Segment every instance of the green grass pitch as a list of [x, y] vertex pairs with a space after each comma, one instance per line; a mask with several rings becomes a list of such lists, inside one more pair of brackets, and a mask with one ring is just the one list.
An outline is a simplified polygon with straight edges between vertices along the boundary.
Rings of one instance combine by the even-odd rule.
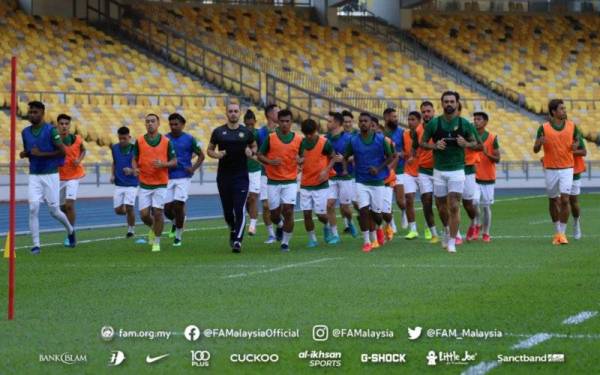
[[[420, 239], [409, 242], [400, 237], [369, 254], [360, 252], [361, 240], [344, 235], [342, 245], [307, 249], [303, 222], [297, 222], [289, 254], [281, 254], [277, 245], [264, 245], [265, 231], [262, 225], [256, 237], [246, 237], [242, 255], [231, 254], [221, 219], [190, 222], [181, 248], [174, 248], [164, 236], [161, 253], [151, 253], [148, 245], [139, 245], [124, 239], [124, 228], [79, 231], [79, 241], [92, 240], [72, 250], [57, 246], [43, 246], [41, 256], [31, 256], [27, 249], [17, 250], [16, 320], [8, 322], [5, 314], [0, 320], [0, 374], [92, 374], [115, 373], [129, 374], [228, 373], [403, 373], [407, 374], [438, 373], [458, 374], [479, 363], [494, 361], [498, 354], [527, 354], [565, 353], [564, 364], [503, 364], [491, 370], [490, 374], [600, 373], [600, 315], [576, 324], [563, 324], [564, 320], [583, 311], [600, 311], [600, 195], [588, 194], [581, 196], [583, 239], [558, 247], [551, 245], [552, 227], [548, 219], [546, 197], [501, 198], [493, 207], [492, 244], [470, 243], [459, 246], [456, 256], [443, 252], [440, 245], [431, 245]], [[300, 338], [202, 338], [194, 343], [186, 340], [181, 332], [191, 323], [203, 328], [265, 329], [270, 328], [299, 329]], [[501, 330], [503, 338], [478, 339], [430, 338], [424, 334], [417, 340], [408, 340], [407, 327], [433, 328]], [[392, 339], [331, 338], [324, 342], [312, 341], [312, 326], [324, 323], [330, 328], [356, 328], [394, 331]], [[116, 338], [109, 342], [100, 339], [100, 328], [105, 325], [128, 330], [165, 330], [177, 333], [169, 339]], [[426, 356], [430, 350], [477, 353], [474, 361], [466, 365], [427, 365]], [[297, 358], [305, 349], [343, 353], [340, 368], [311, 368], [309, 360]], [[362, 364], [359, 356], [364, 353], [406, 353], [406, 364]], [[39, 363], [40, 353], [62, 353], [87, 354], [87, 364]], [[230, 363], [232, 353], [278, 353], [278, 363]], [[208, 350], [211, 354], [209, 369], [191, 367], [191, 350]], [[514, 345], [538, 333], [559, 334], [528, 349], [512, 349]], [[0, 299], [5, 307], [7, 260], [0, 265]], [[111, 351], [122, 350], [127, 358], [120, 367], [108, 367]], [[42, 234], [42, 243], [62, 243], [63, 233]], [[169, 357], [152, 364], [144, 363], [147, 355], [156, 356], [168, 353]], [[29, 237], [18, 237], [17, 246], [29, 246]], [[422, 213], [417, 211], [418, 225], [422, 230]], [[146, 231], [138, 225], [138, 234]]]

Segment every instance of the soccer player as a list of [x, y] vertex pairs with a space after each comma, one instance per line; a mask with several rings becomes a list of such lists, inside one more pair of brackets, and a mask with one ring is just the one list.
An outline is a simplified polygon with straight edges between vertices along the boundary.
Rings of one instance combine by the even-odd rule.
[[302, 137], [291, 131], [292, 121], [292, 114], [288, 109], [278, 111], [279, 128], [274, 132], [270, 133], [268, 138], [262, 144], [258, 154], [258, 160], [264, 164], [268, 182], [268, 197], [271, 220], [275, 225], [279, 225], [283, 218], [281, 246], [281, 251], [288, 252], [294, 226], [294, 207], [296, 203], [297, 193], [298, 157]]
[[[456, 239], [460, 222], [460, 203], [465, 181], [465, 148], [481, 149], [481, 143], [475, 129], [469, 121], [457, 115], [457, 109], [460, 98], [458, 93], [451, 91], [447, 91], [442, 94], [441, 100], [444, 110], [444, 114], [434, 118], [427, 124], [421, 140], [420, 147], [432, 149], [434, 153], [434, 193], [440, 217], [447, 212], [449, 231], [447, 228], [443, 243], [443, 247], [451, 253], [456, 253]], [[433, 144], [429, 144], [429, 140], [434, 140]]]
[[[282, 231], [281, 227], [277, 227], [277, 235], [274, 230], [271, 219], [268, 197], [268, 180], [264, 166], [262, 166], [261, 173], [261, 181], [259, 198], [262, 203], [262, 216], [268, 233], [268, 237], [265, 243], [270, 244], [278, 240], [281, 240]], [[270, 104], [265, 107], [264, 113], [267, 120], [267, 124], [258, 130], [256, 136], [257, 148], [259, 149], [269, 136], [272, 133], [279, 127], [278, 118], [279, 107], [275, 104]], [[282, 224], [282, 220], [278, 223]]]
[[38, 101], [28, 102], [28, 119], [31, 124], [22, 130], [22, 139], [24, 150], [20, 152], [20, 158], [29, 158], [28, 194], [29, 210], [29, 225], [32, 237], [33, 245], [31, 253], [36, 255], [41, 253], [39, 233], [39, 210], [41, 202], [45, 201], [52, 217], [62, 224], [67, 231], [69, 241], [68, 247], [76, 247], [76, 237], [74, 229], [67, 217], [59, 208], [60, 183], [58, 169], [64, 163], [65, 149], [60, 136], [54, 126], [44, 122], [45, 105]]
[[390, 145], [386, 142], [383, 134], [372, 131], [371, 116], [367, 113], [362, 112], [359, 117], [359, 125], [360, 133], [353, 136], [345, 154], [346, 161], [354, 155], [357, 200], [359, 208], [359, 220], [364, 242], [363, 251], [369, 253], [372, 249], [369, 222], [369, 216], [377, 226], [377, 241], [383, 243], [383, 232], [380, 227], [382, 223], [381, 209], [383, 204], [382, 200], [384, 192], [384, 181], [389, 175], [388, 166], [392, 163], [394, 156]]
[[408, 224], [409, 232], [405, 235], [405, 239], [411, 240], [417, 238], [419, 235], [417, 230], [414, 203], [417, 189], [418, 179], [418, 158], [413, 153], [413, 139], [416, 135], [416, 131], [421, 122], [421, 113], [417, 111], [413, 111], [408, 114], [407, 120], [410, 131], [404, 131], [404, 154], [406, 158], [403, 177], [406, 213]]
[[573, 227], [573, 238], [577, 240], [581, 239], [582, 233], [580, 223], [580, 208], [578, 200], [581, 190], [581, 174], [586, 171], [585, 158], [587, 152], [584, 139], [581, 133], [579, 133], [579, 143], [576, 150], [573, 151], [574, 159], [574, 168], [573, 183], [569, 197], [570, 201], [571, 212], [574, 220]]
[[[486, 130], [489, 118], [488, 114], [484, 112], [474, 112], [474, 122], [475, 126], [483, 145], [480, 157], [476, 165], [476, 180], [479, 190], [474, 199], [479, 202], [477, 207], [482, 213], [477, 215], [481, 218], [483, 232], [482, 239], [485, 242], [491, 242], [490, 231], [492, 216], [491, 206], [494, 202], [494, 196], [496, 173], [496, 165], [500, 160], [500, 149], [497, 135], [491, 133]], [[481, 225], [478, 226], [475, 233], [472, 237], [472, 240], [477, 240]]]
[[[396, 202], [401, 211], [401, 227], [404, 229], [408, 228], [408, 223], [406, 215], [404, 184], [403, 177], [405, 160], [403, 151], [404, 149], [404, 129], [399, 126], [397, 111], [393, 108], [386, 108], [383, 113], [385, 124], [385, 135], [391, 139], [394, 145], [394, 149], [396, 154], [396, 159], [395, 176], [396, 180], [393, 188]], [[392, 218], [392, 227], [395, 234], [396, 228]]]
[[[478, 239], [479, 235], [478, 218], [478, 210], [474, 202], [479, 188], [476, 181], [476, 165], [480, 159], [480, 150], [481, 145], [477, 145], [478, 149], [467, 147], [464, 149], [465, 153], [465, 181], [462, 199], [463, 206], [471, 222], [466, 234], [466, 241], [472, 241]], [[462, 243], [462, 239], [460, 235], [460, 228], [456, 240], [456, 244], [459, 245]]]
[[378, 118], [372, 115], [372, 130], [376, 133], [383, 134], [385, 141], [391, 148], [393, 155], [393, 159], [390, 165], [388, 165], [389, 172], [388, 176], [384, 181], [384, 185], [383, 190], [384, 194], [382, 199], [381, 214], [384, 225], [383, 228], [384, 237], [383, 235], [384, 242], [378, 240], [375, 234], [377, 229], [377, 227], [374, 221], [370, 219], [371, 243], [372, 249], [375, 249], [386, 242], [392, 240], [396, 231], [393, 215], [394, 189], [396, 182], [396, 165], [398, 161], [398, 155], [395, 149], [395, 145], [391, 138], [385, 135], [386, 134], [385, 127], [379, 124]]
[[[86, 152], [81, 136], [70, 133], [70, 129], [71, 117], [65, 114], [59, 114], [57, 118], [57, 128], [65, 149], [65, 157], [64, 164], [59, 167], [60, 187], [60, 207], [69, 220], [70, 223], [74, 228], [76, 216], [75, 205], [80, 180], [85, 176], [85, 170], [82, 164]], [[67, 237], [64, 242], [65, 247], [70, 243]]]
[[[435, 110], [433, 104], [429, 101], [425, 101], [421, 103], [420, 108], [423, 122], [418, 125], [414, 133], [413, 142], [413, 152], [416, 152], [416, 157], [418, 161], [418, 177], [417, 181], [419, 190], [421, 195], [421, 200], [423, 208], [424, 217], [427, 225], [424, 231], [424, 238], [434, 244], [440, 242], [435, 225], [435, 219], [433, 211], [433, 169], [434, 165], [433, 158], [433, 151], [419, 146], [427, 123], [433, 119], [435, 115]], [[429, 143], [433, 144], [432, 139]], [[446, 226], [446, 222], [442, 222]]]
[[[198, 142], [193, 136], [188, 133], [184, 132], [186, 120], [183, 116], [178, 113], [174, 113], [168, 116], [170, 131], [166, 136], [170, 141], [175, 151], [177, 162], [176, 167], [169, 169], [169, 180], [166, 191], [164, 212], [166, 217], [173, 222], [172, 228], [169, 237], [174, 239], [173, 246], [181, 246], [183, 230], [186, 214], [186, 209], [185, 205], [187, 200], [192, 176], [201, 165], [205, 158], [204, 154]], [[192, 164], [192, 156], [197, 155], [196, 161]]]
[[[247, 209], [250, 220], [248, 229], [248, 233], [251, 237], [256, 233], [256, 229], [258, 214], [258, 202], [261, 191], [261, 177], [262, 165], [258, 161], [255, 154], [251, 157], [249, 157], [247, 163], [249, 179], [249, 190], [247, 201]], [[248, 109], [244, 115], [243, 121], [245, 126], [252, 132], [255, 140], [257, 139], [257, 129], [255, 129], [256, 119], [254, 112]]]
[[343, 156], [353, 135], [344, 130], [343, 124], [344, 118], [339, 112], [330, 112], [327, 123], [328, 133], [326, 136], [333, 148], [337, 157], [334, 165], [335, 175], [330, 177], [329, 182], [329, 194], [327, 203], [327, 207], [331, 231], [326, 229], [326, 237], [331, 241], [331, 236], [337, 237], [336, 241], [340, 241], [337, 231], [337, 222], [335, 210], [336, 201], [339, 201], [340, 207], [340, 212], [349, 231], [353, 237], [357, 237], [357, 232], [352, 222], [352, 201], [354, 197], [354, 185], [352, 180], [353, 168], [352, 164], [344, 161]]
[[124, 126], [117, 129], [118, 138], [119, 142], [111, 146], [111, 150], [113, 162], [111, 176], [111, 183], [115, 183], [115, 188], [113, 196], [113, 207], [117, 215], [125, 215], [128, 227], [126, 238], [132, 238], [135, 234], [135, 215], [134, 208], [139, 182], [138, 178], [134, 175], [133, 166], [134, 146], [131, 142], [130, 129]]
[[344, 131], [352, 135], [357, 133], [357, 131], [354, 127], [354, 118], [352, 112], [351, 112], [347, 110], [344, 110], [340, 113], [343, 117], [343, 125]]
[[[342, 159], [342, 155], [336, 155], [335, 151], [326, 137], [319, 135], [316, 121], [309, 119], [302, 121], [301, 128], [304, 138], [301, 143], [299, 152], [302, 171], [300, 194], [300, 206], [304, 216], [304, 222], [305, 228], [309, 236], [309, 241], [306, 247], [313, 248], [318, 246], [312, 214], [313, 210], [316, 214], [319, 221], [326, 227], [329, 225], [329, 218], [327, 214], [327, 207], [329, 192], [329, 175], [334, 163]], [[341, 242], [337, 234], [331, 237], [327, 236], [328, 232], [325, 230], [324, 242], [331, 244], [335, 244]]]
[[566, 107], [561, 99], [551, 99], [548, 105], [550, 120], [539, 127], [533, 149], [534, 153], [538, 153], [543, 148], [544, 153], [543, 162], [547, 191], [549, 199], [549, 211], [555, 226], [555, 233], [552, 243], [556, 245], [567, 244], [566, 227], [570, 213], [570, 194], [573, 183], [574, 152], [579, 148], [579, 130], [573, 122], [567, 119]]
[[163, 211], [169, 179], [169, 168], [177, 167], [177, 158], [171, 141], [165, 136], [159, 133], [159, 116], [150, 112], [145, 118], [146, 134], [138, 137], [134, 147], [134, 156], [132, 163], [134, 173], [139, 179], [140, 185], [138, 199], [141, 220], [149, 227], [148, 240], [152, 247], [152, 252], [160, 252], [160, 237], [162, 233], [164, 224]]
[[217, 172], [217, 183], [225, 220], [230, 228], [230, 245], [233, 253], [240, 253], [245, 226], [245, 207], [248, 193], [249, 183], [247, 159], [256, 153], [256, 144], [252, 131], [239, 123], [240, 115], [240, 104], [231, 101], [226, 107], [227, 123], [214, 129], [211, 136], [207, 151], [208, 156], [219, 160]]

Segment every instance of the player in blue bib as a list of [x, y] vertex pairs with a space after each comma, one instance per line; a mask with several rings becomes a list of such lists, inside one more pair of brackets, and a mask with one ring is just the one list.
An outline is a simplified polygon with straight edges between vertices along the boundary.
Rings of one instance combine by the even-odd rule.
[[[171, 131], [166, 136], [171, 142], [174, 148], [177, 159], [177, 167], [169, 169], [169, 181], [167, 187], [165, 202], [165, 216], [173, 222], [172, 228], [169, 237], [174, 238], [173, 246], [181, 246], [182, 242], [182, 236], [185, 219], [185, 204], [187, 200], [192, 176], [201, 165], [205, 158], [204, 154], [198, 142], [192, 135], [184, 132], [185, 125], [186, 121], [184, 117], [178, 113], [173, 113], [168, 118]], [[194, 155], [198, 156], [193, 164], [192, 159]]]
[[[384, 111], [385, 131], [385, 135], [392, 140], [396, 152], [397, 162], [395, 171], [396, 173], [396, 183], [394, 187], [394, 193], [398, 207], [401, 211], [401, 227], [405, 230], [408, 226], [408, 221], [406, 215], [405, 197], [404, 188], [404, 172], [405, 158], [403, 154], [404, 144], [404, 129], [399, 124], [396, 110], [392, 108], [388, 108]], [[391, 221], [392, 227], [395, 234], [396, 229], [394, 220]]]
[[132, 238], [135, 234], [135, 214], [134, 207], [139, 183], [138, 179], [133, 173], [132, 161], [134, 154], [133, 150], [134, 146], [131, 142], [131, 137], [129, 128], [125, 127], [120, 127], [117, 132], [119, 143], [111, 145], [111, 151], [113, 162], [111, 176], [111, 182], [116, 186], [113, 195], [113, 205], [116, 215], [125, 215], [128, 227], [126, 238]]

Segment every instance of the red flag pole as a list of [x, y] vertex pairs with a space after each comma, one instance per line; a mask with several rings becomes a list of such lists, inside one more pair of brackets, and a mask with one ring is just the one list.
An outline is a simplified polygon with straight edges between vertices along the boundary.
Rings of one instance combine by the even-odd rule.
[[10, 165], [9, 169], [10, 177], [9, 229], [8, 242], [9, 240], [9, 278], [8, 283], [9, 287], [8, 294], [8, 320], [14, 320], [15, 277], [15, 242], [16, 186], [16, 118], [17, 108], [16, 85], [17, 59], [14, 55], [11, 60], [11, 98], [10, 121]]

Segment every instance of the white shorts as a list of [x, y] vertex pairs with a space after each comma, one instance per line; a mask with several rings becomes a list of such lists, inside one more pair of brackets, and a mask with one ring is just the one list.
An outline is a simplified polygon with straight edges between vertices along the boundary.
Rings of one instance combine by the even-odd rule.
[[353, 202], [358, 204], [358, 200], [357, 189], [356, 181], [353, 177], [352, 182], [353, 196], [352, 200]]
[[570, 194], [573, 183], [573, 168], [567, 168], [563, 169], [544, 169], [545, 175], [546, 187], [549, 198], [555, 198], [563, 194]]
[[165, 199], [167, 189], [165, 188], [147, 189], [140, 187], [138, 193], [138, 197], [139, 209], [141, 210], [145, 209], [149, 207], [160, 209], [164, 209]]
[[28, 178], [28, 200], [30, 203], [35, 202], [44, 202], [49, 206], [59, 206], [60, 186], [60, 181], [58, 172], [52, 174], [30, 174]]
[[272, 210], [276, 209], [282, 204], [296, 205], [297, 193], [298, 185], [294, 182], [295, 183], [277, 184], [268, 184], [268, 197], [269, 209]]
[[392, 213], [392, 209], [394, 200], [394, 188], [389, 186], [384, 186], [384, 190], [383, 195], [381, 210], [382, 213]]
[[476, 196], [478, 189], [478, 185], [476, 181], [476, 176], [473, 172], [473, 174], [466, 174], [465, 177], [464, 188], [462, 194], [462, 199], [467, 200], [474, 200]]
[[302, 188], [300, 190], [300, 207], [302, 211], [306, 211], [311, 210], [318, 214], [326, 214], [327, 210], [327, 202], [329, 195], [329, 189], [327, 188], [310, 190]]
[[251, 172], [247, 175], [249, 175], [249, 187], [248, 192], [251, 193], [257, 194], [261, 193], [261, 171], [254, 171], [256, 172]]
[[260, 185], [260, 191], [259, 198], [261, 201], [268, 200], [268, 179], [266, 175], [261, 174]]
[[341, 205], [351, 204], [352, 201], [355, 200], [355, 192], [354, 190], [355, 184], [353, 180], [349, 179], [350, 180], [329, 180], [329, 190], [328, 199], [333, 200], [338, 200]]
[[397, 174], [396, 177], [396, 185], [404, 185], [404, 174]]
[[464, 169], [453, 171], [442, 171], [434, 169], [434, 173], [433, 177], [434, 181], [434, 195], [437, 197], [444, 197], [448, 195], [448, 193], [457, 193], [462, 194], [464, 190], [465, 180], [465, 174]]
[[63, 205], [67, 199], [72, 200], [77, 200], [77, 195], [79, 184], [79, 179], [68, 180], [60, 181], [60, 204]]
[[170, 203], [174, 201], [186, 202], [188, 199], [188, 195], [191, 182], [191, 178], [178, 178], [176, 179], [170, 179], [167, 185], [164, 203]]
[[408, 174], [404, 173], [406, 174], [403, 174], [404, 184], [404, 191], [405, 195], [407, 194], [416, 193], [417, 189], [418, 179], [418, 177], [412, 176]]
[[581, 189], [581, 179], [577, 179], [579, 180], [573, 180], [572, 186], [571, 188], [570, 195], [571, 195], [575, 196], [580, 195]]
[[383, 202], [385, 191], [385, 186], [375, 186], [367, 185], [357, 182], [356, 185], [356, 192], [358, 207], [362, 208], [370, 206], [370, 210], [376, 213], [381, 213], [382, 211]]
[[477, 193], [474, 200], [479, 202], [479, 205], [485, 206], [494, 204], [495, 184], [491, 184], [477, 184], [478, 188]]
[[113, 197], [113, 207], [115, 208], [119, 207], [123, 205], [134, 206], [137, 193], [139, 187], [131, 187], [115, 186]]
[[433, 191], [433, 176], [423, 173], [419, 173], [417, 181], [419, 190], [421, 195], [434, 192]]

